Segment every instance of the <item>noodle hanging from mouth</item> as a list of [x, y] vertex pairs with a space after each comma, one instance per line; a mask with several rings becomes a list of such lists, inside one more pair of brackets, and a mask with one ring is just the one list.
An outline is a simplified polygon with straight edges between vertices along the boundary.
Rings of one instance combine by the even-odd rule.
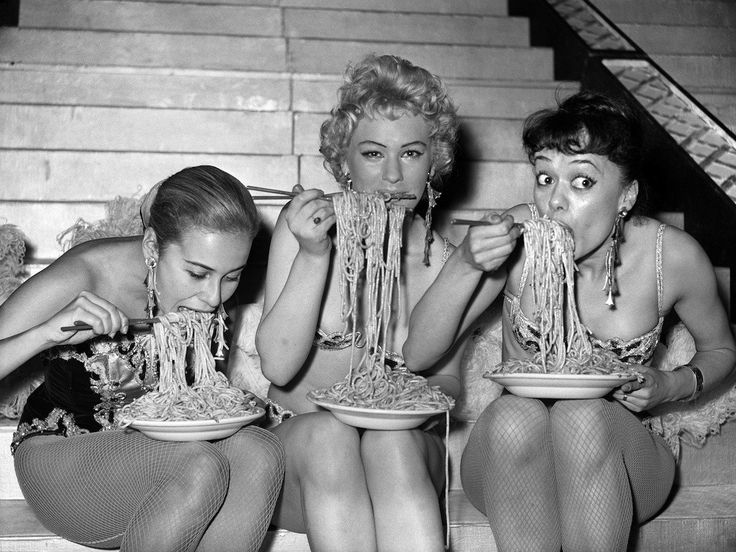
[[611, 352], [594, 349], [587, 331], [579, 317], [575, 292], [575, 270], [574, 253], [575, 245], [571, 229], [562, 223], [548, 219], [531, 219], [523, 222], [526, 257], [522, 270], [520, 290], [523, 290], [528, 278], [531, 277], [532, 296], [536, 311], [533, 319], [536, 323], [538, 331], [535, 341], [537, 352], [531, 359], [511, 359], [501, 363], [484, 374], [505, 373], [617, 374], [630, 375], [635, 372]]
[[[436, 386], [430, 386], [425, 378], [408, 370], [399, 356], [387, 354], [386, 345], [391, 328], [394, 287], [398, 289], [400, 305], [401, 249], [405, 207], [396, 204], [387, 206], [383, 195], [362, 193], [347, 190], [332, 198], [337, 221], [337, 264], [340, 268], [339, 289], [342, 301], [342, 316], [352, 326], [353, 334], [349, 372], [346, 379], [326, 389], [311, 392], [316, 399], [341, 405], [396, 410], [450, 409], [455, 403]], [[364, 318], [365, 349], [357, 364], [353, 361], [356, 350], [355, 331], [358, 321], [359, 289], [363, 273], [365, 282], [366, 312]]]
[[[221, 327], [221, 323], [216, 323], [216, 314], [183, 310], [161, 315], [153, 326], [149, 344], [150, 356], [154, 364], [158, 363], [159, 375], [157, 388], [136, 399], [122, 408], [122, 417], [127, 420], [183, 421], [204, 420], [218, 420], [247, 415], [255, 412], [253, 397], [240, 389], [230, 386], [226, 376], [216, 370], [215, 358], [210, 349], [216, 326]], [[187, 381], [187, 366], [193, 379], [191, 386]]]

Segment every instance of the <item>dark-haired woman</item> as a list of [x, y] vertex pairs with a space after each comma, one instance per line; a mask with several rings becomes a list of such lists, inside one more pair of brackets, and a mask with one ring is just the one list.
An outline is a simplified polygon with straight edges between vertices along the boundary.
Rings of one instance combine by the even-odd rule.
[[[130, 319], [177, 311], [180, 307], [203, 312], [217, 312], [236, 289], [258, 227], [258, 215], [248, 191], [236, 178], [213, 166], [185, 168], [157, 185], [148, 195], [142, 210], [145, 231], [143, 235], [87, 241], [73, 248], [17, 289], [0, 308], [0, 378], [5, 376], [42, 352], [47, 361], [46, 381], [29, 396], [12, 444], [18, 481], [28, 504], [46, 528], [69, 540], [89, 546], [134, 551], [257, 550], [267, 530], [283, 476], [283, 449], [272, 433], [250, 426], [221, 441], [170, 442], [151, 439], [136, 431], [122, 431], [118, 414], [123, 405], [144, 393], [141, 333], [128, 333]], [[70, 332], [60, 328], [78, 323], [89, 324], [93, 329]]]
[[[503, 293], [503, 359], [531, 359], [537, 352], [533, 335], [539, 335], [532, 288], [522, 272], [527, 251], [518, 245], [519, 231], [512, 223], [543, 216], [567, 224], [574, 234], [575, 284], [578, 313], [595, 349], [605, 350], [642, 371], [643, 381], [626, 382], [605, 399], [544, 401], [505, 394], [491, 403], [477, 420], [463, 455], [461, 472], [464, 489], [473, 504], [487, 515], [499, 550], [626, 551], [631, 527], [652, 517], [665, 503], [673, 482], [676, 461], [664, 441], [644, 428], [638, 414], [667, 401], [690, 400], [725, 381], [733, 371], [736, 349], [725, 312], [719, 299], [713, 267], [699, 244], [685, 232], [633, 213], [642, 185], [639, 176], [641, 141], [636, 117], [626, 104], [585, 91], [567, 98], [558, 108], [535, 113], [525, 121], [523, 142], [535, 173], [533, 203], [513, 208], [503, 216], [488, 215], [492, 225], [472, 227], [414, 312], [407, 346], [431, 362], [451, 342], [465, 305], [481, 282]], [[695, 339], [697, 351], [688, 364], [668, 373], [649, 367], [667, 314], [674, 310]], [[606, 262], [610, 249], [617, 248], [620, 263]]]

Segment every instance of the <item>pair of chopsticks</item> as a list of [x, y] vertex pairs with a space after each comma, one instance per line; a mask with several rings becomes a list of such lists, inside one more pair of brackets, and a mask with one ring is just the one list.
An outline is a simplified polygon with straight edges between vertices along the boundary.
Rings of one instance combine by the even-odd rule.
[[[254, 186], [247, 186], [247, 189], [251, 191], [265, 192], [272, 195], [266, 196], [256, 195], [252, 196], [252, 200], [277, 200], [284, 199], [282, 200], [290, 199], [298, 195], [294, 192], [276, 189]], [[325, 194], [322, 198], [329, 198], [342, 192], [334, 192], [336, 193]]]
[[[251, 196], [253, 200], [269, 200], [290, 199], [298, 195], [294, 192], [255, 186], [247, 186], [248, 190], [268, 193], [273, 195], [266, 196], [258, 195]], [[403, 192], [392, 193], [386, 192], [382, 192], [386, 201], [392, 200], [415, 199], [415, 195]], [[334, 192], [323, 195], [321, 199], [330, 199], [335, 196], [340, 194], [343, 192]]]
[[[145, 319], [129, 319], [129, 327], [138, 326], [149, 326], [160, 321], [158, 318], [147, 318]], [[81, 323], [70, 326], [65, 326], [61, 327], [61, 331], [82, 331], [89, 330], [93, 329], [91, 325], [82, 323]]]

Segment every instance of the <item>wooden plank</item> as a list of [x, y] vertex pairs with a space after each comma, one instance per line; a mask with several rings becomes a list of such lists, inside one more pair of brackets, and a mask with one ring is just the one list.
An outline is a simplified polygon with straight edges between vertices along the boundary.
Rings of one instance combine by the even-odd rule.
[[227, 171], [247, 185], [258, 185], [290, 190], [298, 180], [298, 158], [288, 155], [237, 155], [191, 154], [145, 152], [86, 152], [30, 150], [0, 151], [0, 175], [3, 185], [0, 189], [0, 200], [45, 201], [106, 201], [118, 196], [137, 196], [148, 190], [153, 184], [186, 167], [198, 165], [213, 165]]
[[201, 110], [162, 110], [135, 108], [0, 105], [0, 148], [93, 151], [132, 151], [252, 154], [289, 154], [291, 149], [291, 115], [287, 112], [232, 112]]
[[153, 2], [100, 0], [96, 1], [64, 0], [22, 0], [18, 26], [22, 28], [39, 28], [176, 33], [247, 36], [280, 36], [282, 28], [281, 10], [274, 7], [235, 6], [223, 3], [215, 10], [210, 6], [198, 4], [169, 4]]
[[0, 66], [0, 103], [93, 106], [204, 109], [256, 111], [284, 111], [290, 108], [290, 78], [281, 74], [231, 71], [166, 70], [151, 68], [82, 67], [19, 64], [10, 65]]
[[284, 32], [286, 37], [303, 38], [320, 38], [329, 37], [336, 40], [359, 40], [395, 42], [398, 38], [405, 43], [472, 44], [480, 45], [529, 46], [528, 20], [523, 18], [501, 17], [487, 17], [452, 15], [438, 15], [419, 13], [399, 13], [391, 12], [303, 9], [285, 9], [284, 14]]
[[5, 27], [0, 34], [0, 61], [7, 62], [104, 66], [149, 67], [173, 67], [189, 69], [285, 71], [285, 43], [283, 38], [217, 36], [209, 35], [53, 30], [21, 29]]
[[342, 74], [348, 61], [357, 62], [370, 52], [383, 53], [388, 52], [404, 57], [442, 77], [522, 80], [553, 80], [553, 50], [542, 48], [504, 48], [464, 46], [417, 45], [388, 42], [384, 43], [303, 39], [289, 39], [288, 44], [289, 67], [291, 71], [311, 73], [333, 73]]

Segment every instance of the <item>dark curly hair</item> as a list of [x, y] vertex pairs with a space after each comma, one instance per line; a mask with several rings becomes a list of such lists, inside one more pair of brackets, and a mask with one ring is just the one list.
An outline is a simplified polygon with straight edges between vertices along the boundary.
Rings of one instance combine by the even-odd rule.
[[638, 117], [627, 103], [599, 94], [585, 91], [572, 95], [560, 103], [556, 109], [547, 109], [535, 112], [525, 120], [523, 134], [523, 145], [531, 162], [536, 153], [544, 149], [552, 149], [568, 155], [587, 153], [597, 154], [606, 157], [621, 168], [625, 179], [630, 182], [640, 177], [642, 162], [642, 133]]

